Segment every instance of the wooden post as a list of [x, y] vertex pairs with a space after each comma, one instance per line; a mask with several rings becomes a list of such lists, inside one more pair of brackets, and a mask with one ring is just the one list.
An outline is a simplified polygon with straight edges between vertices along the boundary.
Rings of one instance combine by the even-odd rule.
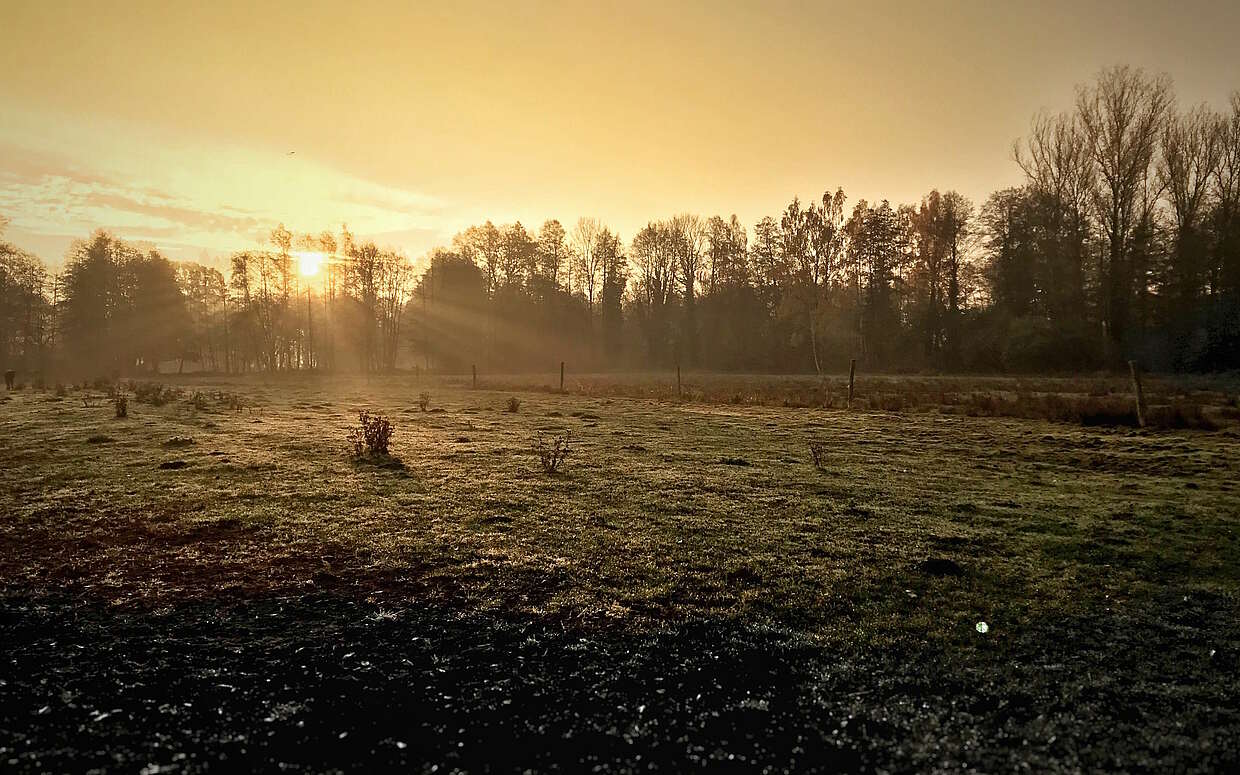
[[683, 400], [682, 386], [681, 375], [681, 371], [679, 362], [676, 367], [677, 383], [677, 390], [678, 400]]
[[565, 366], [565, 362], [561, 360], [560, 367], [560, 378], [559, 391], [562, 395], [564, 392], [564, 384]]
[[850, 359], [850, 366], [848, 386], [848, 394], [847, 405], [850, 409], [854, 396], [854, 385], [855, 375], [856, 359]]
[[1143, 428], [1146, 427], [1146, 423], [1145, 412], [1146, 408], [1140, 376], [1140, 370], [1136, 360], [1128, 360], [1136, 403], [1136, 410], [1139, 427]]
[[472, 388], [477, 390], [477, 373], [476, 364], [471, 364], [472, 376]]

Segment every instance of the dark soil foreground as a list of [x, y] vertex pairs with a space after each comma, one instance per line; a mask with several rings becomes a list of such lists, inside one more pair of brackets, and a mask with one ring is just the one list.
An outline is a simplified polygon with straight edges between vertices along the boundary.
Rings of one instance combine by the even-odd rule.
[[0, 597], [0, 769], [8, 771], [383, 771], [680, 771], [696, 768], [745, 771], [1105, 770], [1240, 772], [1240, 639], [1236, 600], [1200, 594], [1168, 595], [1154, 606], [1101, 619], [1045, 622], [967, 653], [832, 653], [789, 634], [720, 623], [694, 623], [643, 635], [572, 631], [553, 623], [507, 620], [440, 609], [410, 609], [394, 613], [333, 595], [226, 603], [187, 603], [156, 611], [117, 611], [82, 601]]

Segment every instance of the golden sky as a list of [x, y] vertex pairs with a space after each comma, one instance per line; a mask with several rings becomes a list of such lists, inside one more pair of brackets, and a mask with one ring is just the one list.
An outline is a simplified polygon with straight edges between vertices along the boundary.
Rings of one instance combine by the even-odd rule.
[[150, 241], [175, 258], [197, 258], [255, 246], [274, 223], [316, 232], [347, 221], [351, 229], [417, 256], [471, 222], [520, 220], [532, 229], [551, 216], [569, 225], [582, 215], [598, 217], [628, 238], [646, 221], [682, 211], [740, 216], [747, 224], [780, 211], [794, 194], [806, 198], [841, 185], [850, 197], [914, 202], [931, 187], [959, 190], [980, 202], [990, 190], [1019, 181], [1009, 150], [1037, 110], [1069, 108], [1075, 86], [1108, 64], [1127, 63], [1172, 74], [1182, 105], [1205, 100], [1219, 107], [1240, 83], [1240, 2], [766, 2], [493, 2], [76, 2], [0, 0], [0, 212], [13, 219], [7, 238], [56, 262], [71, 239], [103, 226], [129, 239]]

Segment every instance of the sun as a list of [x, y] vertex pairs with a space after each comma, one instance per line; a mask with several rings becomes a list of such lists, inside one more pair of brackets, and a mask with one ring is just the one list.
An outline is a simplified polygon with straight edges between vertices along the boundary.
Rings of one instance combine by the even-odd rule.
[[299, 271], [302, 276], [309, 277], [315, 276], [319, 271], [321, 265], [324, 260], [324, 254], [317, 252], [296, 252], [296, 256], [298, 260]]

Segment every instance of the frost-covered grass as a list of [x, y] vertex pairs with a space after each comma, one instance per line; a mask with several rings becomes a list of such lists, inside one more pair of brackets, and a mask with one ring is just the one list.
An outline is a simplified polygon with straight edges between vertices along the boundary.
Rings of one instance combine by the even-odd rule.
[[[121, 601], [172, 601], [187, 597], [286, 594], [317, 587], [345, 588], [394, 606], [429, 600], [601, 626], [644, 627], [703, 617], [775, 624], [839, 646], [864, 647], [908, 641], [978, 645], [977, 621], [988, 621], [990, 643], [1049, 613], [1076, 615], [1147, 600], [1170, 588], [1233, 595], [1240, 586], [1240, 441], [1233, 430], [1138, 431], [1002, 418], [756, 406], [532, 392], [520, 393], [521, 413], [505, 412], [512, 385], [493, 391], [396, 378], [197, 381], [188, 392], [244, 394], [247, 410], [177, 401], [163, 406], [133, 405], [128, 419], [114, 419], [110, 408], [23, 391], [2, 406], [0, 580], [9, 589], [70, 591]], [[391, 452], [404, 466], [387, 468], [351, 462], [345, 434], [361, 409], [383, 412], [396, 423]], [[559, 475], [545, 475], [531, 446], [536, 434], [572, 430], [573, 448]], [[925, 574], [917, 565], [931, 556], [954, 560], [965, 570], [960, 577]], [[823, 445], [822, 471], [811, 462], [810, 441]], [[422, 391], [430, 392], [433, 412], [418, 407]]]
[[[274, 769], [296, 761], [317, 769], [437, 762], [481, 770], [501, 766], [678, 770], [734, 760], [781, 770], [813, 767], [894, 771], [1154, 769], [1228, 771], [1240, 755], [1240, 437], [1235, 430], [1146, 430], [917, 410], [829, 409], [672, 397], [655, 377], [608, 377], [605, 390], [469, 389], [446, 379], [197, 380], [163, 406], [134, 402], [124, 420], [106, 402], [20, 391], [0, 405], [0, 635], [13, 656], [0, 671], [0, 752], [20, 769], [82, 769], [119, 745], [117, 762], [173, 762], [184, 754]], [[363, 409], [391, 417], [391, 458], [355, 460], [346, 435]], [[571, 431], [571, 453], [554, 476], [543, 471], [534, 440]], [[776, 397], [787, 378], [745, 378]]]

